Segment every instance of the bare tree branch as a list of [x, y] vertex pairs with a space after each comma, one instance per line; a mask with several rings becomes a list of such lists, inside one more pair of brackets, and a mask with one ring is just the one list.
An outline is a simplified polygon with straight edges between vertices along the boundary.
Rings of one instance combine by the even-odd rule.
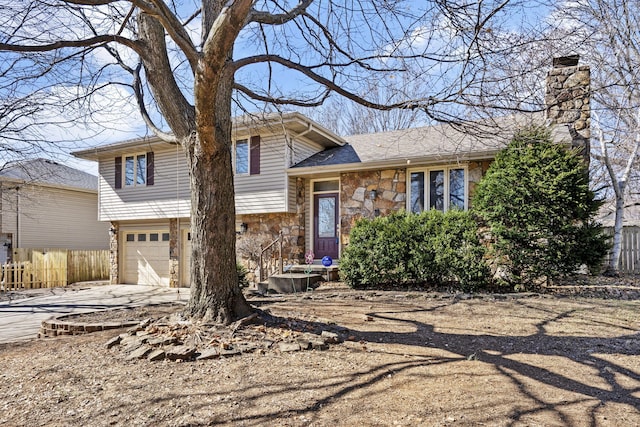
[[308, 7], [313, 3], [313, 0], [300, 0], [296, 6], [287, 12], [280, 14], [274, 14], [267, 12], [255, 10], [252, 10], [248, 18], [248, 22], [253, 22], [272, 25], [282, 25], [294, 19], [304, 13]]

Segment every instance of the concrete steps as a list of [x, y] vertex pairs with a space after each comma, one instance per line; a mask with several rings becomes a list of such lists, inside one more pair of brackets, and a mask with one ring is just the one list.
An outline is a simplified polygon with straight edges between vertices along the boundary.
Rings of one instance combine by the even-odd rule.
[[339, 281], [339, 265], [334, 265], [326, 267], [320, 264], [314, 264], [308, 265], [304, 264], [300, 264], [296, 265], [289, 266], [287, 272], [296, 273], [305, 273], [308, 271], [312, 274], [317, 274], [322, 275], [325, 281]]

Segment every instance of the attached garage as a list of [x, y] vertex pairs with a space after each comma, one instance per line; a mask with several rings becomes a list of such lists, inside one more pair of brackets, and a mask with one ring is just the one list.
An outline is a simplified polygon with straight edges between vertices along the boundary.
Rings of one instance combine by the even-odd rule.
[[169, 254], [170, 250], [170, 236], [168, 228], [158, 230], [137, 230], [124, 232], [122, 237], [124, 251], [123, 256], [123, 268], [122, 275], [124, 283], [135, 284], [161, 286], [169, 286], [170, 272]]

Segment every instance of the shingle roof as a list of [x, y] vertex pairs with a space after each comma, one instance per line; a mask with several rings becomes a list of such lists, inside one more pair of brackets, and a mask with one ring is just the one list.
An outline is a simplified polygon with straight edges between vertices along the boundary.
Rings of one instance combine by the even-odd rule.
[[[447, 124], [394, 131], [344, 137], [348, 144], [344, 146], [329, 149], [318, 153], [293, 166], [295, 168], [331, 166], [354, 163], [364, 165], [371, 162], [402, 161], [417, 159], [434, 161], [453, 158], [464, 160], [473, 157], [489, 156], [506, 146], [516, 129], [531, 123], [543, 123], [540, 114], [521, 115], [502, 117], [482, 126], [470, 125], [466, 128], [452, 126]], [[559, 127], [552, 132], [553, 139], [570, 141], [567, 130]]]
[[48, 159], [37, 159], [7, 164], [0, 170], [0, 179], [5, 178], [21, 181], [52, 185], [66, 187], [97, 191], [98, 187], [98, 178], [88, 173], [60, 164]]

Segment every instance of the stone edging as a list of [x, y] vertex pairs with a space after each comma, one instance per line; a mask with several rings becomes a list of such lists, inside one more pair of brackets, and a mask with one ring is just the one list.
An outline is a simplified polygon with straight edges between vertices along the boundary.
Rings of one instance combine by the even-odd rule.
[[139, 324], [139, 321], [126, 321], [122, 322], [112, 321], [108, 322], [88, 323], [68, 321], [63, 319], [76, 315], [64, 315], [48, 320], [42, 322], [37, 338], [49, 338], [67, 335], [79, 335], [96, 332], [135, 326]]

